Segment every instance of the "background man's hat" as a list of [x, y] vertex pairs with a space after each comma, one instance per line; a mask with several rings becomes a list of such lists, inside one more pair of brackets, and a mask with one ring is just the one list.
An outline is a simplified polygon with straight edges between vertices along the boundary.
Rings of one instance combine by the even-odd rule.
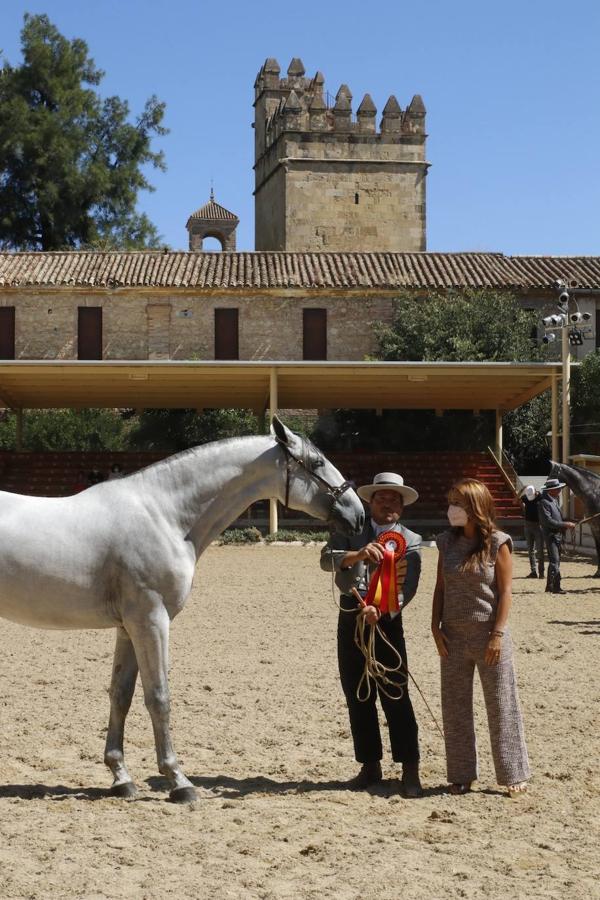
[[544, 484], [542, 489], [545, 490], [560, 489], [566, 486], [565, 482], [561, 482], [556, 478], [548, 478]]
[[357, 490], [358, 495], [368, 503], [375, 492], [382, 490], [389, 490], [399, 494], [403, 497], [404, 505], [409, 505], [415, 502], [418, 498], [418, 494], [416, 490], [406, 485], [405, 487], [403, 477], [395, 473], [387, 472], [376, 474], [371, 484], [360, 486]]
[[527, 485], [522, 492], [522, 496], [525, 496], [527, 500], [531, 501], [535, 498], [536, 492], [534, 485]]

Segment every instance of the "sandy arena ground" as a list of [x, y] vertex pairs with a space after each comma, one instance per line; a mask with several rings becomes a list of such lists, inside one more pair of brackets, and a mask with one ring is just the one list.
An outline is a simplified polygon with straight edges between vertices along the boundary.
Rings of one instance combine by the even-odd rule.
[[[108, 797], [109, 774], [102, 763], [113, 639], [112, 632], [39, 632], [1, 621], [3, 652], [0, 661], [0, 737], [3, 761], [0, 777], [0, 898], [8, 898], [216, 898], [338, 898], [342, 900], [470, 898], [600, 898], [600, 704], [600, 582], [589, 579], [593, 569], [589, 559], [564, 564], [565, 597], [546, 595], [540, 582], [524, 580], [527, 568], [523, 554], [517, 554], [512, 622], [520, 687], [534, 776], [528, 797], [511, 801], [495, 786], [480, 690], [476, 692], [481, 755], [480, 780], [472, 794], [455, 798], [446, 793], [442, 742], [420, 698], [412, 691], [421, 735], [425, 798], [409, 801], [398, 794], [397, 769], [384, 757], [385, 784], [372, 792], [349, 793], [342, 783], [356, 772], [343, 699], [337, 679], [335, 643], [336, 610], [330, 594], [330, 578], [318, 568], [319, 547], [247, 547], [213, 547], [202, 558], [191, 602], [173, 626], [171, 670], [175, 746], [201, 797], [196, 804], [182, 807], [166, 802], [165, 784], [156, 773], [151, 725], [137, 689], [126, 735], [127, 760], [141, 790], [133, 803]], [[411, 669], [439, 717], [437, 656], [428, 630], [436, 550], [425, 550], [422, 588], [404, 616]], [[205, 616], [208, 595], [217, 603], [222, 615], [211, 621]]]

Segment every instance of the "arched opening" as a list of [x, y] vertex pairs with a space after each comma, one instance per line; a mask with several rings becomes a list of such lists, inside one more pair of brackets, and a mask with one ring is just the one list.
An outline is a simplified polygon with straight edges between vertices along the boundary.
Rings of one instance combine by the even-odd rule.
[[224, 242], [222, 238], [213, 234], [205, 235], [202, 241], [202, 250], [205, 252], [222, 252], [224, 249]]

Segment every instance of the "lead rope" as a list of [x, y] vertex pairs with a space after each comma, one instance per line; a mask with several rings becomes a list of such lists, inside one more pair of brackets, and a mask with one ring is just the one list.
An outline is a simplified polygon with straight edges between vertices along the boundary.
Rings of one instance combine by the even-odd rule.
[[[363, 702], [369, 699], [372, 690], [371, 680], [375, 681], [379, 689], [389, 698], [393, 700], [399, 700], [403, 695], [408, 679], [412, 681], [432, 719], [434, 724], [442, 739], [445, 740], [444, 733], [435, 716], [423, 692], [409, 669], [403, 667], [407, 677], [403, 686], [388, 678], [388, 674], [399, 671], [403, 664], [400, 655], [377, 625], [371, 628], [369, 636], [366, 642], [364, 637], [366, 624], [363, 616], [357, 615], [354, 641], [365, 657], [365, 666], [356, 691], [356, 696], [359, 701]], [[377, 661], [375, 655], [375, 631], [399, 659], [399, 664], [395, 667], [387, 667]], [[337, 599], [335, 581], [335, 566], [333, 552], [331, 558], [331, 587], [333, 604], [342, 612], [353, 613], [357, 611], [344, 609]], [[393, 696], [384, 688], [386, 684], [392, 684], [400, 692], [397, 696]], [[354, 587], [352, 591], [357, 598], [358, 608], [363, 599]], [[361, 697], [361, 689], [364, 682], [367, 687], [367, 693]]]

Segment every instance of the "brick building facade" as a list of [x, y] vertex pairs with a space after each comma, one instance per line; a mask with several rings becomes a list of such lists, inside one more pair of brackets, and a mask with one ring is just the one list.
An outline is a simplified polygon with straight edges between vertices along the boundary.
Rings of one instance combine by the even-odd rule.
[[0, 253], [0, 355], [4, 358], [31, 359], [120, 359], [361, 360], [375, 349], [374, 322], [392, 320], [394, 300], [402, 289], [413, 291], [416, 301], [428, 291], [472, 287], [516, 290], [524, 307], [551, 310], [556, 300], [551, 281], [560, 277], [577, 286], [579, 309], [591, 313], [589, 332], [582, 347], [573, 348], [577, 358], [600, 344], [600, 257], [507, 257], [500, 254], [376, 253], [219, 253], [142, 251], [130, 252]]

